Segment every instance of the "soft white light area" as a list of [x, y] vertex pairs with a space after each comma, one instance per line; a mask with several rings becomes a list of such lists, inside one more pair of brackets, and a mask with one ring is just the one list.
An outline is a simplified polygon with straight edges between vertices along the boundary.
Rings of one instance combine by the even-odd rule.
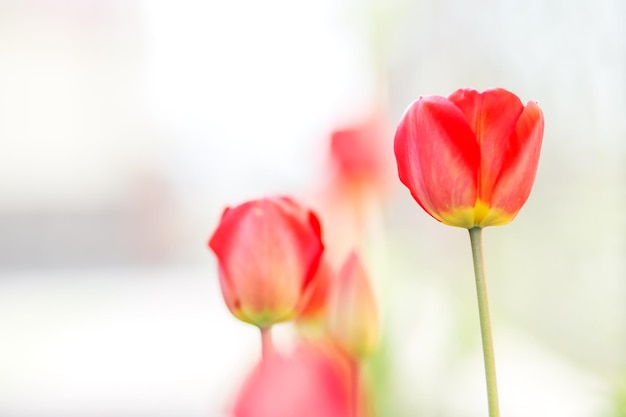
[[237, 0], [218, 2], [179, 2], [147, 1], [143, 3], [146, 53], [145, 74], [148, 102], [157, 126], [175, 137], [169, 149], [174, 156], [172, 174], [181, 188], [197, 193], [206, 193], [210, 181], [210, 192], [229, 199], [239, 199], [281, 189], [302, 187], [308, 183], [321, 157], [322, 146], [317, 142], [325, 139], [327, 124], [339, 114], [369, 104], [372, 94], [364, 48], [346, 29], [346, 19], [335, 1], [310, 2]]
[[8, 416], [175, 416], [216, 416], [226, 408], [238, 385], [258, 358], [258, 333], [255, 328], [240, 323], [229, 314], [223, 303], [216, 277], [204, 270], [171, 269], [151, 270], [130, 269], [103, 271], [69, 271], [53, 274], [49, 272], [5, 275], [0, 284], [0, 414]]

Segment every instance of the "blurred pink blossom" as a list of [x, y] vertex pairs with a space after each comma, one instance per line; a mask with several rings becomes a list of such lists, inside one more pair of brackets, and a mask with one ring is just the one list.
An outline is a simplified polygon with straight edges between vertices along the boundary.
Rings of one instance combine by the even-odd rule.
[[351, 365], [348, 359], [330, 346], [301, 342], [289, 356], [275, 353], [259, 364], [245, 382], [236, 400], [232, 415], [234, 417], [353, 417], [352, 406]]

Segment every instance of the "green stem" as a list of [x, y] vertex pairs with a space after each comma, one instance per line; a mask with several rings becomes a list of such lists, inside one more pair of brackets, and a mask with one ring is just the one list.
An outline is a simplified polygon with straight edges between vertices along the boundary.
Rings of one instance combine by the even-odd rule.
[[482, 243], [482, 228], [476, 227], [469, 230], [472, 252], [476, 285], [482, 341], [487, 388], [489, 413], [489, 417], [499, 417], [499, 408], [496, 376], [495, 359], [492, 334], [486, 281], [484, 271]]
[[261, 327], [260, 330], [261, 334], [262, 354], [262, 360], [266, 360], [272, 352], [274, 348], [273, 349], [273, 344], [271, 332], [271, 325], [266, 327]]

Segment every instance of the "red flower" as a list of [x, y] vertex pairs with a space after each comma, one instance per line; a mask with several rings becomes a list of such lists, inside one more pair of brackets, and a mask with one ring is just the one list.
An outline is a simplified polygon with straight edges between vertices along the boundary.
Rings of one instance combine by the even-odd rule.
[[287, 197], [275, 197], [251, 201], [224, 211], [220, 223], [209, 242], [218, 259], [220, 282], [224, 298], [229, 309], [239, 319], [260, 327], [268, 327], [275, 323], [293, 319], [304, 305], [314, 286], [313, 281], [323, 249], [319, 222], [315, 214]]
[[233, 417], [353, 417], [351, 398], [352, 387], [351, 383], [350, 364], [346, 358], [328, 346], [303, 343], [289, 356], [274, 354], [259, 364], [244, 384], [236, 400], [233, 412]]
[[446, 224], [466, 228], [508, 224], [517, 214], [529, 196], [537, 169], [543, 133], [544, 121], [541, 109], [533, 101], [524, 106], [517, 96], [503, 89], [493, 89], [480, 92], [470, 89], [459, 89], [447, 98], [438, 96], [422, 97], [410, 105], [397, 128], [394, 147], [400, 180], [406, 185], [419, 205], [433, 217]]
[[365, 119], [360, 123], [335, 130], [331, 133], [330, 148], [330, 158], [336, 172], [339, 185], [350, 188], [356, 191], [364, 187], [380, 192], [384, 191], [388, 184], [392, 171], [392, 161], [388, 159], [385, 150], [387, 144], [385, 138], [388, 138], [387, 124], [381, 113], [374, 113], [373, 115]]

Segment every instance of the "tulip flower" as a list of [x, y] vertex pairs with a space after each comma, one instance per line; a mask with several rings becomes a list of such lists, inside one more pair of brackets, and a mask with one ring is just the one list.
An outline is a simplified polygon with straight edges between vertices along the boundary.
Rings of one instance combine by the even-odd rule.
[[352, 411], [350, 371], [347, 359], [329, 346], [301, 343], [291, 355], [273, 354], [256, 368], [244, 383], [236, 399], [232, 415], [238, 417], [355, 417]]
[[345, 187], [352, 192], [362, 192], [362, 188], [370, 189], [378, 194], [382, 194], [388, 188], [392, 171], [392, 161], [385, 150], [387, 143], [388, 132], [386, 120], [382, 113], [376, 112], [363, 121], [334, 130], [330, 137], [330, 159], [336, 173], [336, 179], [341, 187]]
[[374, 351], [377, 347], [379, 332], [377, 308], [373, 292], [363, 265], [356, 253], [352, 252], [347, 259], [336, 278], [330, 285], [328, 304], [328, 332], [338, 345], [352, 357], [356, 359], [360, 359]]
[[410, 105], [397, 128], [394, 146], [400, 180], [408, 187], [413, 197], [426, 212], [444, 224], [469, 229], [476, 285], [490, 417], [499, 417], [499, 411], [494, 350], [482, 248], [482, 227], [507, 224], [512, 221], [528, 198], [535, 178], [543, 135], [544, 121], [541, 109], [533, 101], [524, 106], [517, 96], [503, 89], [493, 89], [482, 92], [470, 89], [459, 89], [446, 98], [438, 96], [422, 97]]
[[407, 186], [413, 197], [426, 212], [444, 224], [466, 228], [482, 227], [507, 224], [515, 217], [529, 196], [537, 170], [544, 125], [543, 113], [537, 104], [531, 101], [525, 107], [518, 97], [508, 91], [499, 88], [480, 92], [470, 89], [459, 89], [448, 97], [432, 96], [422, 97], [411, 104], [403, 116], [396, 132], [394, 147], [400, 180]]
[[315, 203], [319, 210], [326, 232], [327, 251], [332, 264], [336, 265], [342, 262], [351, 248], [368, 240], [382, 241], [385, 237], [380, 235], [372, 236], [382, 232], [383, 203], [393, 184], [395, 164], [392, 154], [388, 152], [392, 130], [385, 112], [379, 106], [375, 106], [358, 118], [346, 123], [338, 124], [329, 134], [326, 172], [328, 183], [324, 185], [320, 195], [315, 197]]
[[264, 329], [276, 323], [294, 319], [307, 302], [314, 285], [314, 279], [323, 248], [319, 221], [315, 214], [289, 198], [283, 197], [272, 197], [247, 202], [234, 208], [227, 208], [224, 212], [219, 225], [209, 241], [209, 246], [217, 256], [221, 289], [227, 306], [236, 318]]

